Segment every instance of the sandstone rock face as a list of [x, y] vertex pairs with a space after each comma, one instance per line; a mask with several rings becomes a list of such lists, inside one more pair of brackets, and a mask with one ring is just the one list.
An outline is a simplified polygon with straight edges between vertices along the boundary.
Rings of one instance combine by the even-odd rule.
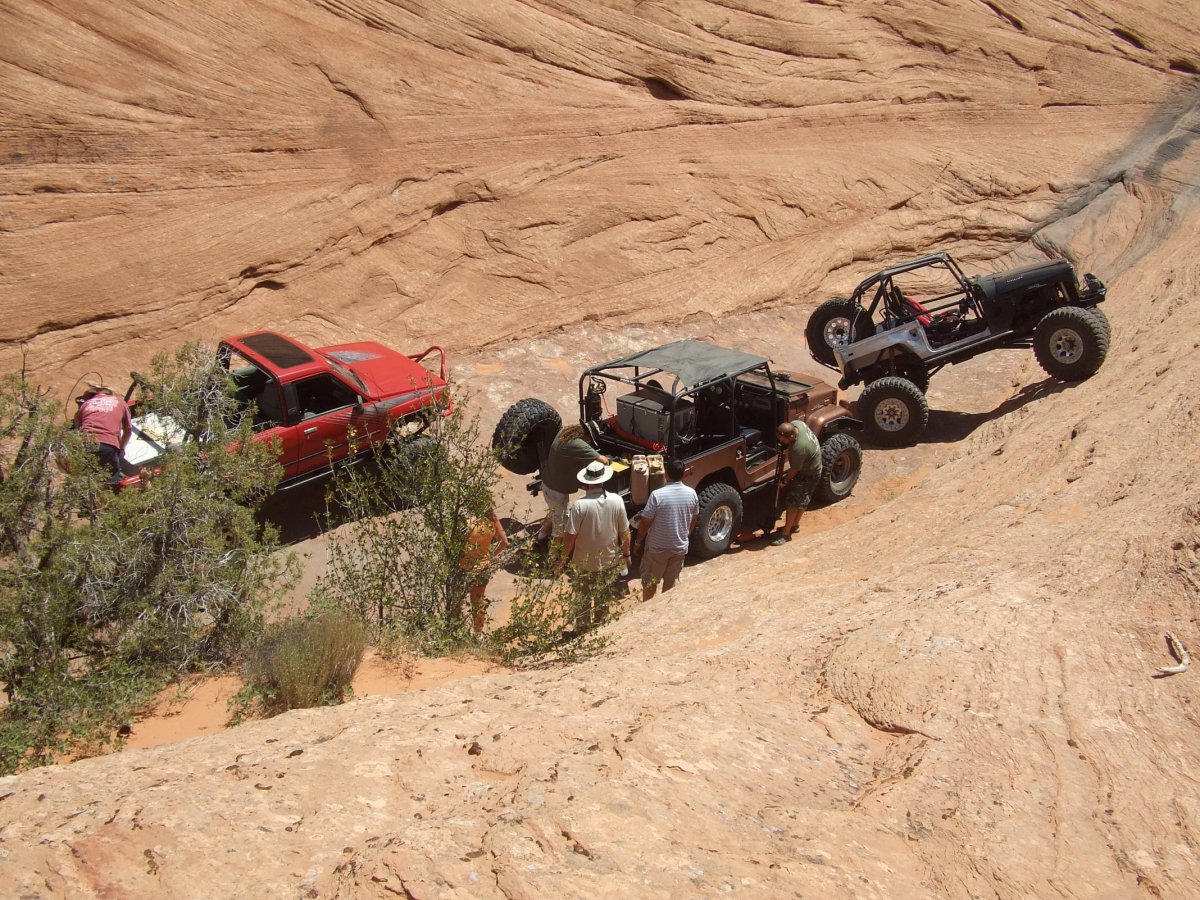
[[[848, 289], [882, 262], [942, 247], [978, 270], [1060, 252], [1108, 281], [1113, 350], [1097, 377], [1069, 388], [1044, 379], [1027, 352], [945, 371], [934, 379], [942, 441], [922, 451], [868, 451], [860, 506], [809, 513], [818, 531], [780, 551], [731, 554], [690, 569], [680, 586], [613, 624], [611, 650], [575, 668], [478, 677], [427, 691], [289, 715], [167, 748], [135, 751], [0, 780], [0, 879], [14, 895], [145, 896], [675, 897], [732, 891], [754, 896], [1194, 896], [1200, 893], [1200, 748], [1194, 672], [1157, 679], [1167, 630], [1200, 652], [1200, 512], [1196, 384], [1200, 374], [1200, 174], [1197, 25], [1188, 3], [760, 2], [264, 2], [256, 4], [28, 3], [0, 8], [3, 198], [0, 202], [0, 356], [63, 390], [90, 368], [111, 378], [182, 339], [274, 326], [314, 341], [372, 335], [400, 346], [502, 351], [516, 368], [558, 329], [641, 327], [667, 320], [720, 336], [722, 315], [809, 305]], [[979, 372], [1003, 374], [983, 412], [966, 407], [961, 387]], [[882, 477], [905, 452], [927, 461], [904, 481]]]

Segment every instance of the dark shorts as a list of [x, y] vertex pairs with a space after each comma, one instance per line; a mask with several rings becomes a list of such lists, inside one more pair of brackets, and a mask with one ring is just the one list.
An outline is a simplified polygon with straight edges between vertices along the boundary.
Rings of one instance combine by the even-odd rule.
[[794, 508], [807, 509], [811, 501], [812, 495], [820, 481], [821, 471], [817, 469], [815, 473], [797, 475], [783, 490], [781, 500], [785, 508]]

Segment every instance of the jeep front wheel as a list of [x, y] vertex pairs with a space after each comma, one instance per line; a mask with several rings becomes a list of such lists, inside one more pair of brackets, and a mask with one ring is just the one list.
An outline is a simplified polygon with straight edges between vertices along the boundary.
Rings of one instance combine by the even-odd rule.
[[817, 361], [827, 366], [836, 367], [835, 349], [842, 349], [857, 341], [875, 334], [875, 325], [858, 304], [846, 299], [834, 299], [822, 303], [811, 315], [804, 331], [810, 352]]
[[863, 390], [858, 402], [866, 433], [871, 440], [883, 446], [899, 446], [915, 442], [928, 424], [929, 412], [927, 401], [917, 386], [907, 379], [892, 376], [875, 380]]
[[861, 448], [857, 440], [852, 436], [843, 432], [834, 434], [821, 444], [822, 472], [816, 493], [816, 499], [823, 503], [833, 503], [850, 495], [860, 475], [862, 455]]
[[694, 533], [690, 542], [690, 554], [696, 559], [707, 559], [721, 554], [728, 550], [741, 525], [743, 507], [741, 497], [737, 490], [728, 484], [716, 483], [704, 488], [699, 495], [699, 512]]
[[1105, 360], [1109, 347], [1109, 334], [1099, 319], [1087, 310], [1077, 307], [1063, 306], [1050, 311], [1039, 321], [1034, 334], [1033, 343], [1036, 359], [1049, 376], [1063, 381], [1081, 381], [1095, 374]]
[[546, 457], [550, 446], [561, 427], [561, 418], [555, 409], [543, 401], [532, 398], [525, 398], [512, 405], [501, 417], [493, 433], [492, 445], [502, 466], [513, 474], [528, 475], [538, 470]]

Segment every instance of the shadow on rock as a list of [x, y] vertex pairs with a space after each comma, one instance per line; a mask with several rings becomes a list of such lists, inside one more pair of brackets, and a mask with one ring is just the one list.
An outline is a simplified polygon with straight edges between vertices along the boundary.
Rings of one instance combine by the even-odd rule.
[[[1047, 378], [1042, 381], [1024, 387], [989, 412], [969, 413], [947, 410], [931, 409], [927, 428], [919, 443], [927, 444], [946, 444], [962, 441], [983, 425], [1010, 413], [1033, 401], [1051, 396], [1071, 387], [1072, 384]], [[896, 449], [874, 443], [863, 434], [858, 437], [863, 445], [873, 451]]]

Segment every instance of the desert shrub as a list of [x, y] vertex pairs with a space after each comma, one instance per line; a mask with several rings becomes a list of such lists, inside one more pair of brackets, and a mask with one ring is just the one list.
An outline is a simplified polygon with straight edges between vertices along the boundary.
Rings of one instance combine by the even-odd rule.
[[[255, 522], [254, 507], [273, 490], [279, 474], [273, 448], [251, 440], [250, 423], [242, 421], [225, 371], [199, 345], [189, 345], [173, 356], [159, 355], [144, 378], [137, 412], [171, 416], [196, 437], [162, 456], [144, 488], [113, 493], [79, 436], [67, 426], [60, 406], [20, 374], [0, 380], [0, 677], [9, 700], [0, 715], [0, 741], [7, 749], [0, 763], [6, 770], [50, 761], [56, 753], [91, 740], [125, 720], [149, 687], [172, 675], [228, 662], [261, 630], [264, 599], [287, 582], [295, 570], [290, 561], [275, 554], [275, 535]], [[66, 476], [55, 464], [57, 457], [71, 474]]]
[[570, 662], [595, 653], [607, 645], [608, 639], [594, 629], [619, 615], [619, 598], [615, 589], [602, 588], [572, 580], [560, 571], [554, 560], [531, 556], [526, 559], [516, 582], [515, 595], [511, 604], [509, 620], [491, 635], [491, 646], [503, 663], [516, 666], [538, 666], [553, 662]]
[[263, 711], [268, 713], [338, 703], [346, 697], [366, 646], [366, 629], [360, 621], [337, 612], [324, 612], [309, 618], [294, 619], [271, 627], [260, 644], [250, 656], [246, 668], [247, 683], [259, 700]]
[[469, 586], [469, 574], [460, 563], [467, 550], [471, 523], [484, 518], [493, 504], [497, 479], [496, 461], [490, 449], [479, 440], [479, 420], [468, 412], [468, 403], [460, 397], [452, 412], [434, 409], [421, 421], [419, 435], [397, 438], [377, 450], [373, 466], [338, 466], [331, 487], [330, 500], [350, 522], [329, 534], [327, 573], [317, 580], [312, 599], [313, 606], [338, 609], [366, 623], [375, 641], [399, 642], [423, 653], [445, 652], [466, 642], [468, 632], [464, 602]]
[[[498, 464], [495, 452], [481, 439], [478, 419], [470, 410], [470, 398], [457, 396], [453, 411], [424, 419], [420, 433], [378, 451], [376, 467], [341, 467], [335, 472], [330, 501], [349, 520], [328, 535], [329, 565], [310, 598], [314, 606], [341, 610], [367, 624], [373, 641], [428, 655], [476, 646], [469, 638], [468, 573], [462, 564], [471, 525], [504, 499], [498, 490]], [[574, 658], [599, 648], [603, 642], [593, 633], [574, 640], [564, 640], [564, 631], [574, 625], [578, 611], [592, 602], [585, 589], [563, 576], [552, 563], [531, 557], [524, 561], [510, 622], [492, 634], [483, 649], [509, 663]], [[493, 557], [492, 571], [501, 563]]]

